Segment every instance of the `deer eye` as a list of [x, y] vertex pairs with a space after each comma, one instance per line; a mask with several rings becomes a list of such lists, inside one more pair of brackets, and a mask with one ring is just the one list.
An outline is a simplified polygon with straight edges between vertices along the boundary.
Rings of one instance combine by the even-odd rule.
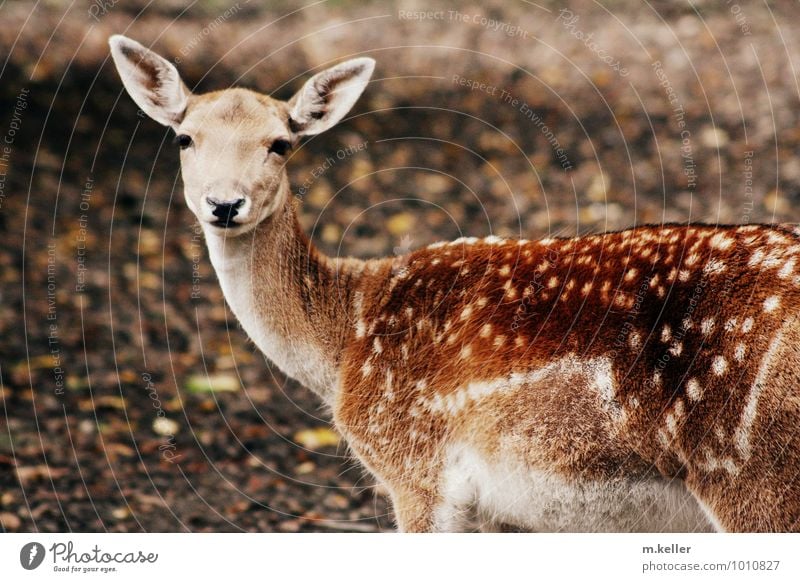
[[269, 148], [269, 153], [275, 153], [282, 156], [289, 152], [292, 148], [292, 144], [288, 140], [282, 139], [278, 139], [273, 142]]
[[175, 141], [182, 150], [187, 148], [192, 145], [193, 141], [189, 135], [184, 134], [176, 135]]

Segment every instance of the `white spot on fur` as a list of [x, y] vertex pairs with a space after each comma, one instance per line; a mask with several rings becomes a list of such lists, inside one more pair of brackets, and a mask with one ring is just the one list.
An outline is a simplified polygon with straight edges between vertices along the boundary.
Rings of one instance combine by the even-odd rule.
[[780, 298], [776, 296], [769, 296], [764, 302], [763, 308], [765, 312], [769, 313], [775, 310], [780, 304]]
[[725, 331], [729, 332], [734, 331], [737, 325], [737, 318], [731, 318], [725, 322], [724, 327]]
[[356, 336], [359, 340], [364, 337], [366, 333], [366, 322], [362, 319], [363, 311], [363, 292], [356, 292], [354, 299], [355, 316], [356, 322], [355, 328], [356, 332]]
[[386, 375], [386, 385], [385, 396], [388, 401], [393, 401], [395, 395], [393, 389], [393, 373], [391, 370], [387, 370]]
[[362, 377], [367, 377], [372, 371], [372, 366], [369, 362], [365, 362], [362, 366]]
[[670, 354], [677, 357], [682, 354], [683, 346], [682, 342], [678, 341], [674, 341], [668, 351]]
[[701, 321], [700, 327], [702, 335], [709, 335], [713, 329], [715, 324], [714, 318], [706, 318]]
[[450, 246], [463, 245], [471, 245], [476, 243], [479, 239], [476, 237], [461, 237], [449, 243]]
[[723, 233], [717, 233], [711, 237], [710, 242], [710, 246], [715, 249], [724, 250], [728, 249], [734, 242], [732, 238]]
[[666, 343], [670, 341], [672, 336], [671, 328], [668, 324], [664, 324], [662, 328], [660, 338], [662, 342]]
[[479, 335], [483, 338], [487, 338], [491, 335], [492, 329], [492, 325], [488, 323], [484, 325], [483, 325], [480, 331]]
[[681, 270], [678, 275], [678, 277], [681, 282], [685, 282], [688, 281], [690, 274], [691, 273], [687, 270]]
[[703, 273], [714, 275], [722, 273], [726, 268], [725, 263], [717, 259], [711, 258], [705, 265], [703, 269]]
[[470, 357], [472, 353], [472, 348], [471, 344], [466, 344], [468, 345], [463, 346], [460, 352], [460, 356], [462, 359], [466, 359]]
[[382, 344], [379, 338], [375, 336], [373, 343], [373, 351], [377, 356], [377, 354], [381, 354], [383, 350]]
[[782, 251], [773, 251], [766, 256], [761, 265], [765, 268], [771, 268], [776, 267], [781, 264], [782, 258]]
[[[766, 384], [767, 377], [771, 370], [772, 361], [783, 337], [783, 327], [775, 333], [765, 354], [762, 359], [757, 373], [749, 393], [741, 418], [739, 425], [736, 430], [736, 440], [737, 448], [746, 460], [750, 455], [750, 438], [757, 411], [760, 396]], [[784, 328], [789, 324], [785, 323]]]
[[503, 287], [505, 291], [505, 295], [507, 299], [511, 300], [515, 299], [517, 295], [517, 291], [513, 286], [511, 278], [510, 280], [509, 278]]
[[712, 369], [715, 375], [720, 376], [724, 375], [727, 371], [728, 367], [728, 362], [722, 355], [718, 355], [713, 358], [712, 363]]
[[687, 395], [691, 400], [695, 402], [699, 401], [702, 397], [703, 392], [701, 387], [699, 383], [695, 378], [692, 378], [687, 381], [686, 388]]
[[765, 253], [761, 249], [757, 249], [751, 256], [747, 264], [751, 267], [758, 265], [763, 259]]
[[744, 321], [742, 325], [742, 332], [744, 333], [748, 333], [752, 330], [754, 323], [754, 319], [751, 317], [747, 317]]
[[734, 358], [738, 361], [743, 361], [746, 353], [746, 346], [742, 343], [738, 343], [735, 348], [734, 353]]
[[778, 273], [779, 277], [784, 279], [787, 278], [793, 274], [796, 261], [796, 257], [791, 257], [783, 266]]
[[641, 340], [641, 335], [636, 331], [630, 333], [629, 338], [629, 344], [631, 348], [636, 349], [640, 348], [642, 343]]
[[667, 428], [669, 433], [674, 436], [677, 431], [677, 422], [674, 413], [671, 412], [666, 415], [666, 422]]

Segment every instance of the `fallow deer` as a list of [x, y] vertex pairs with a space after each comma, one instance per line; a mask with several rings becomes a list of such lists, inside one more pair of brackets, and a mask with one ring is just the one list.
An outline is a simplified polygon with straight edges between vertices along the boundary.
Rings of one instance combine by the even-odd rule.
[[537, 531], [800, 531], [800, 320], [800, 231], [789, 226], [658, 225], [582, 237], [523, 240], [465, 238], [433, 244], [402, 257], [365, 260], [329, 258], [318, 251], [299, 226], [285, 166], [299, 139], [325, 131], [342, 119], [366, 87], [375, 63], [371, 58], [351, 59], [314, 75], [288, 103], [239, 87], [197, 96], [189, 91], [172, 64], [131, 39], [111, 37], [112, 55], [128, 93], [146, 114], [177, 133], [186, 202], [202, 226], [211, 260], [230, 308], [265, 356], [317, 394], [332, 410], [335, 425], [363, 464], [389, 491], [399, 528], [404, 531], [459, 531], [477, 524], [490, 530], [501, 525]]

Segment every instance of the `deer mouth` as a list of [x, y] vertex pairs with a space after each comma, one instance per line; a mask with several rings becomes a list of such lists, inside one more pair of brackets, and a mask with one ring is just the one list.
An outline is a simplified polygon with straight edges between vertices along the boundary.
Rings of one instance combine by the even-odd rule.
[[230, 220], [222, 219], [218, 219], [209, 223], [213, 226], [222, 229], [230, 229], [242, 226], [242, 224], [231, 219]]

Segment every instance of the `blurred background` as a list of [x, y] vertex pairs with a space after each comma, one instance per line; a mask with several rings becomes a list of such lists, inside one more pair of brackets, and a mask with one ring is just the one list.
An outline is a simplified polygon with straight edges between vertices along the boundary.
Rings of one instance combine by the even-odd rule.
[[192, 215], [182, 200], [177, 151], [169, 131], [138, 114], [110, 61], [106, 38], [125, 33], [176, 63], [187, 84], [199, 93], [239, 84], [288, 99], [309, 75], [344, 58], [368, 54], [379, 61], [373, 79], [349, 119], [297, 150], [289, 171], [295, 192], [302, 198], [301, 222], [318, 246], [328, 254], [366, 257], [403, 252], [442, 239], [493, 234], [531, 238], [597, 232], [645, 223], [795, 221], [800, 217], [800, 177], [798, 112], [800, 51], [796, 2], [672, 1], [507, 1], [455, 2], [322, 0], [314, 2], [129, 1], [61, 2], [4, 2], [0, 7], [0, 407], [0, 529], [10, 531], [379, 531], [393, 527], [385, 494], [352, 459], [314, 396], [263, 360], [227, 309]]

